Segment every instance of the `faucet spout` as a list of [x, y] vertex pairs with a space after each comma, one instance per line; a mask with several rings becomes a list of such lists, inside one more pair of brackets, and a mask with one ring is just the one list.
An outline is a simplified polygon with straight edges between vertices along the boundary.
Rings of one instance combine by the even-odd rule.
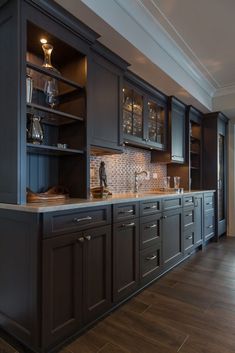
[[138, 193], [139, 189], [139, 180], [138, 176], [143, 175], [141, 174], [145, 174], [146, 178], [148, 175], [147, 171], [143, 170], [144, 171], [136, 172], [135, 171], [134, 178], [135, 178], [134, 191], [136, 193]]

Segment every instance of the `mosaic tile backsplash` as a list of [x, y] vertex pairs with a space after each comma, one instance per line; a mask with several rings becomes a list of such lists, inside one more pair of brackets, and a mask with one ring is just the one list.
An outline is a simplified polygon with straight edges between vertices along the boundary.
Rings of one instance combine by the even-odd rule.
[[135, 171], [140, 171], [144, 170], [150, 172], [150, 180], [144, 180], [144, 176], [140, 176], [139, 178], [141, 185], [139, 189], [139, 192], [151, 191], [157, 188], [163, 187], [163, 177], [167, 175], [167, 169], [166, 165], [155, 163], [150, 163], [151, 153], [150, 151], [134, 148], [129, 146], [124, 148], [124, 152], [121, 154], [98, 156], [90, 156], [90, 172], [91, 178], [90, 182], [91, 188], [99, 186], [99, 170], [100, 162], [104, 160], [106, 170], [108, 187], [113, 194], [117, 193], [134, 192], [134, 175]]

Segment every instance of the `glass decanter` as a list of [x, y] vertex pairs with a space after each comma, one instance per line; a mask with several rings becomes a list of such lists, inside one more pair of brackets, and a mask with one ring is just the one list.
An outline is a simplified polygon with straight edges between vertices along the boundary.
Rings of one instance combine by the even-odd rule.
[[43, 141], [44, 136], [43, 131], [41, 124], [41, 117], [37, 115], [32, 115], [34, 114], [30, 115], [29, 128], [28, 126], [27, 134], [28, 142], [30, 142], [34, 144], [41, 144]]
[[[54, 108], [58, 103], [58, 93], [59, 95], [58, 83], [56, 79], [48, 76], [46, 79], [44, 86], [44, 92], [46, 96], [46, 103], [52, 108]], [[52, 71], [60, 75], [60, 73], [51, 63], [51, 57], [53, 49], [53, 45], [47, 43], [42, 45], [42, 47], [44, 54], [44, 62], [42, 66], [47, 69]]]

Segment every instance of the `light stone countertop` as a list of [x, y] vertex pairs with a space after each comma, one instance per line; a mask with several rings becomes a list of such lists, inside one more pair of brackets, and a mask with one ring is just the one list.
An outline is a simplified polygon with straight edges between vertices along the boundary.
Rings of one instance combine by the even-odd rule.
[[41, 203], [33, 203], [21, 205], [0, 203], [0, 209], [19, 211], [23, 212], [40, 213], [69, 210], [80, 208], [99, 206], [138, 201], [148, 200], [160, 198], [166, 198], [176, 196], [185, 196], [197, 193], [213, 192], [216, 190], [194, 190], [190, 191], [184, 191], [184, 193], [179, 194], [175, 192], [168, 192], [156, 191], [141, 193], [133, 193], [115, 194], [110, 197], [102, 199], [81, 199], [71, 198], [66, 200], [53, 202]]

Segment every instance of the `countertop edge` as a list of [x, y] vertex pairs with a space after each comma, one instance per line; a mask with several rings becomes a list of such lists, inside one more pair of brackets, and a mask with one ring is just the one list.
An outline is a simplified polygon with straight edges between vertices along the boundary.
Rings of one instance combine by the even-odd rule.
[[154, 193], [132, 194], [118, 194], [106, 199], [73, 199], [67, 201], [69, 203], [57, 204], [37, 204], [30, 204], [20, 205], [0, 203], [0, 210], [8, 210], [24, 212], [37, 213], [43, 213], [59, 211], [71, 210], [79, 208], [83, 208], [108, 205], [138, 201], [167, 198], [170, 197], [185, 196], [193, 194], [212, 192], [215, 192], [215, 190], [198, 190], [196, 191], [191, 191], [185, 192], [181, 194], [173, 193]]

